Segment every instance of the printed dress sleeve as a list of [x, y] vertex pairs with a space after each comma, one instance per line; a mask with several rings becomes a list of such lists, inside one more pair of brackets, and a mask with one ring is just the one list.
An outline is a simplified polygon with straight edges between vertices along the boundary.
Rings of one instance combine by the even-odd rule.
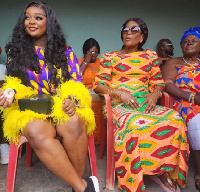
[[151, 69], [149, 83], [149, 88], [150, 92], [153, 92], [154, 88], [160, 86], [158, 87], [163, 87], [164, 89], [165, 85], [159, 66], [159, 62], [158, 57], [156, 53], [156, 52], [148, 50], [147, 52], [149, 55], [151, 61], [150, 65], [152, 66]]
[[77, 58], [75, 54], [70, 46], [69, 45], [66, 49], [65, 54], [68, 60], [68, 63], [71, 80], [72, 78], [73, 80], [82, 82], [82, 78], [81, 71]]
[[112, 78], [111, 74], [112, 70], [112, 68], [111, 55], [107, 53], [103, 54], [100, 60], [100, 67], [98, 72], [95, 78], [95, 82], [94, 83], [93, 89], [95, 89], [97, 85], [103, 85], [110, 86], [110, 85]]

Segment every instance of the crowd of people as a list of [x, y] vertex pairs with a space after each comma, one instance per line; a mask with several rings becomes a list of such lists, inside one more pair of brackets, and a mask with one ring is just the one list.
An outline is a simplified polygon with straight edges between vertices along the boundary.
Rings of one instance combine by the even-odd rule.
[[[35, 152], [44, 165], [61, 179], [72, 186], [72, 191], [81, 192], [99, 192], [99, 186], [98, 179], [94, 176], [83, 178], [87, 157], [88, 136], [94, 132], [97, 145], [99, 141], [102, 122], [97, 118], [101, 115], [94, 111], [101, 108], [99, 103], [91, 102], [91, 93], [110, 95], [112, 106], [112, 118], [115, 126], [114, 131], [115, 168], [118, 181], [118, 188], [123, 191], [132, 192], [142, 192], [146, 191], [143, 179], [143, 175], [149, 175], [149, 178], [156, 182], [167, 192], [179, 192], [186, 184], [188, 173], [188, 166], [190, 146], [194, 154], [195, 170], [195, 188], [200, 192], [200, 143], [198, 139], [200, 135], [200, 93], [200, 28], [196, 27], [186, 30], [180, 41], [183, 57], [172, 58], [174, 48], [172, 42], [168, 39], [161, 39], [157, 45], [157, 53], [149, 49], [144, 50], [143, 46], [148, 38], [148, 25], [140, 18], [130, 18], [122, 24], [121, 33], [122, 47], [119, 51], [111, 50], [103, 54], [100, 60], [98, 57], [100, 53], [100, 44], [93, 38], [87, 39], [83, 44], [83, 58], [78, 59], [72, 49], [67, 43], [53, 9], [45, 3], [37, 1], [29, 3], [25, 8], [14, 27], [11, 41], [5, 47], [7, 55], [6, 76], [0, 92], [0, 103], [3, 120], [3, 132], [7, 142], [11, 141], [18, 145], [21, 132], [25, 135]], [[53, 98], [52, 110], [50, 114], [40, 113], [29, 110], [21, 111], [18, 101], [23, 98], [38, 95], [49, 95]], [[174, 97], [174, 110], [156, 104], [165, 91]], [[103, 105], [103, 112], [106, 117], [106, 105]], [[62, 142], [58, 141], [57, 136], [62, 137]]]

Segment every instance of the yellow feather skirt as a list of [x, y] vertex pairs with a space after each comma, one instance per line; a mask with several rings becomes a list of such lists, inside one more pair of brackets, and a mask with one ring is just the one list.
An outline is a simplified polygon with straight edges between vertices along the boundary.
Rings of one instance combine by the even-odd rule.
[[52, 112], [50, 115], [42, 114], [37, 113], [30, 110], [20, 111], [18, 103], [19, 99], [38, 94], [37, 90], [33, 90], [33, 89], [22, 84], [20, 79], [13, 77], [7, 76], [3, 85], [2, 90], [9, 88], [16, 89], [15, 100], [9, 108], [4, 109], [1, 107], [0, 109], [3, 113], [3, 117], [4, 121], [3, 125], [4, 137], [6, 137], [9, 142], [11, 141], [17, 145], [19, 141], [21, 133], [22, 133], [27, 123], [37, 119], [44, 120], [50, 117], [52, 118], [54, 123], [61, 124], [67, 121], [71, 118], [66, 115], [62, 109], [62, 102], [65, 98], [72, 97], [76, 98], [80, 104], [76, 108], [76, 113], [80, 118], [84, 120], [87, 130], [88, 136], [94, 131], [95, 127], [95, 120], [93, 111], [91, 109], [91, 97], [89, 92], [81, 82], [76, 82], [72, 80], [59, 84], [61, 85], [57, 89], [57, 94], [53, 96], [54, 104], [52, 108]]

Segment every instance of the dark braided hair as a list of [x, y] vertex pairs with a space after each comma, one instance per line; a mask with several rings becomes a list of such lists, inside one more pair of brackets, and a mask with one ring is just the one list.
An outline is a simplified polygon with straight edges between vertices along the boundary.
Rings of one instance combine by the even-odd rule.
[[46, 36], [47, 36], [44, 56], [45, 58], [45, 62], [48, 63], [48, 67], [51, 74], [51, 83], [59, 83], [59, 79], [56, 79], [57, 70], [54, 68], [61, 68], [63, 77], [65, 81], [70, 79], [70, 74], [68, 70], [68, 62], [64, 52], [65, 52], [66, 48], [66, 41], [64, 35], [58, 22], [55, 13], [52, 8], [48, 5], [39, 1], [35, 1], [37, 2], [32, 2], [28, 4], [25, 8], [13, 30], [12, 39], [6, 46], [6, 52], [9, 58], [7, 66], [7, 75], [8, 75], [20, 78], [22, 80], [23, 84], [28, 85], [28, 79], [27, 68], [39, 74], [41, 70], [38, 65], [38, 58], [35, 52], [34, 45], [34, 39], [26, 32], [24, 24], [25, 18], [25, 13], [28, 7], [35, 7], [43, 9], [46, 15], [47, 20], [46, 23], [46, 29], [47, 27]]
[[[148, 29], [146, 23], [140, 18], [129, 18], [129, 19], [125, 21], [125, 23], [121, 26], [124, 27], [125, 27], [127, 23], [131, 21], [135, 21], [139, 26], [141, 30], [142, 35], [143, 33], [144, 38], [142, 42], [143, 43], [139, 43], [138, 48], [138, 50], [143, 50], [142, 47], [145, 43], [148, 37]], [[123, 42], [123, 34], [121, 30], [121, 38]]]

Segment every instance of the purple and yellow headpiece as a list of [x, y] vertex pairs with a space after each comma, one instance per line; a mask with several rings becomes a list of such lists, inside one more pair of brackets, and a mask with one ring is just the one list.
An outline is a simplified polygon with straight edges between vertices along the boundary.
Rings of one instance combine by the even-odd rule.
[[180, 45], [182, 45], [182, 43], [186, 37], [190, 35], [195, 35], [200, 41], [200, 27], [194, 27], [193, 29], [191, 28], [188, 30], [186, 30], [181, 40]]

